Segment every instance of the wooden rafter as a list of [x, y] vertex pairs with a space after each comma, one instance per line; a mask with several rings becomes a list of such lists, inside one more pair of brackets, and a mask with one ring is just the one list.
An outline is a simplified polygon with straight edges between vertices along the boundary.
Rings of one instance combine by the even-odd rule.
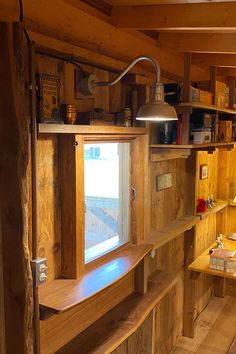
[[[154, 43], [153, 45], [153, 40], [147, 41], [140, 37], [125, 31], [118, 29], [114, 26], [82, 11], [68, 4], [61, 0], [54, 0], [53, 4], [45, 0], [38, 1], [34, 0], [24, 0], [24, 6], [25, 22], [28, 29], [35, 33], [42, 34], [46, 37], [50, 37], [55, 40], [69, 44], [71, 48], [82, 48], [90, 51], [91, 55], [83, 54], [85, 59], [93, 61], [93, 53], [97, 56], [99, 55], [126, 63], [130, 62], [133, 58], [139, 55], [147, 55], [156, 57], [160, 64], [161, 69], [182, 77], [183, 69], [183, 61], [181, 57], [163, 50], [160, 51]], [[197, 68], [193, 68], [193, 76], [204, 79], [206, 75], [205, 71]], [[153, 73], [153, 67], [143, 62], [142, 68]], [[49, 45], [46, 41], [40, 45], [50, 48], [52, 40]]]
[[236, 53], [236, 33], [173, 33], [168, 33], [160, 32], [158, 36], [157, 43], [158, 47], [168, 49], [179, 52], [199, 52], [212, 53], [210, 52], [219, 53]]
[[196, 65], [205, 65], [209, 66], [226, 67], [235, 67], [236, 69], [236, 55], [232, 54], [206, 54], [194, 53], [192, 59], [192, 63], [194, 63]]
[[181, 30], [205, 30], [214, 31], [222, 28], [225, 31], [232, 30], [236, 30], [235, 16], [234, 16], [236, 9], [236, 3], [212, 3], [190, 4], [179, 4], [177, 5], [173, 4], [142, 6], [118, 6], [113, 8], [112, 15], [112, 20], [115, 25], [120, 28], [145, 29], [170, 30], [180, 31]]

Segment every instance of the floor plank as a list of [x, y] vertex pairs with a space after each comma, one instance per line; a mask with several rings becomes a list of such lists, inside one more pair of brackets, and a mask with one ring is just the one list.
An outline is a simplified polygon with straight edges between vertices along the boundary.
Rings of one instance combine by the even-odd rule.
[[213, 297], [207, 307], [200, 315], [196, 321], [195, 330], [195, 336], [193, 339], [184, 337], [180, 338], [171, 354], [226, 354], [233, 341], [236, 334], [236, 297], [231, 297], [227, 296], [224, 298]]

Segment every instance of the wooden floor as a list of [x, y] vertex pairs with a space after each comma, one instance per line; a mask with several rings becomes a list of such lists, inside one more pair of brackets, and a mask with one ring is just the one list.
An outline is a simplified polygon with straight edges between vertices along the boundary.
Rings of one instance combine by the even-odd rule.
[[[194, 339], [183, 337], [179, 339], [175, 348], [170, 354], [191, 354], [195, 353], [200, 354], [226, 354], [228, 351], [233, 341], [236, 334], [236, 297], [232, 297], [226, 296], [225, 299], [213, 297], [206, 309], [201, 313], [196, 322]], [[235, 347], [234, 345], [229, 354], [236, 354]]]

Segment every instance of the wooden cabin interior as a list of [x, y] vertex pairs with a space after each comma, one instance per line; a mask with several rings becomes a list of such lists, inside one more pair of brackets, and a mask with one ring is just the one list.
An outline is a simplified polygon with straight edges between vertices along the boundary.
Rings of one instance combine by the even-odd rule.
[[[212, 354], [236, 354], [236, 272], [235, 268], [236, 230], [236, 1], [210, 0], [0, 0], [0, 231], [0, 354]], [[175, 113], [158, 120], [150, 113], [146, 121], [140, 107], [153, 107], [154, 103]]]

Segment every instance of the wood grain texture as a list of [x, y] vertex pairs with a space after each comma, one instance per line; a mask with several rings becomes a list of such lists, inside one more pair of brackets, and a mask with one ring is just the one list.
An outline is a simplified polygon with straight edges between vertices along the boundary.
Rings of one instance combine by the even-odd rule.
[[42, 258], [47, 257], [47, 264], [48, 282], [60, 276], [61, 272], [61, 215], [60, 192], [59, 176], [58, 155], [58, 142], [56, 136], [40, 136], [37, 141], [38, 176], [38, 183], [37, 187], [38, 199], [38, 256]]
[[[32, 320], [33, 314], [33, 297], [32, 278], [30, 268], [29, 238], [31, 218], [30, 203], [30, 186], [29, 167], [30, 162], [29, 149], [30, 145], [29, 130], [29, 94], [25, 87], [25, 82], [30, 78], [26, 67], [28, 51], [24, 35], [22, 24], [16, 24], [0, 22], [0, 32], [1, 42], [4, 49], [0, 58], [0, 93], [1, 97], [0, 116], [5, 118], [0, 125], [0, 148], [1, 152], [0, 161], [1, 170], [0, 179], [1, 209], [0, 209], [2, 248], [2, 256], [4, 287], [3, 287], [5, 319], [5, 348], [7, 353], [33, 353], [33, 346]], [[11, 339], [14, 332], [14, 340]]]
[[[167, 273], [161, 272], [152, 278], [149, 284], [147, 293], [143, 296], [137, 295], [133, 295], [115, 307], [102, 318], [77, 337], [74, 341], [70, 343], [60, 351], [57, 353], [64, 354], [70, 353], [71, 354], [80, 352], [85, 353], [93, 352], [99, 354], [106, 354], [110, 353], [138, 329], [145, 320], [152, 310], [175, 284], [175, 278], [172, 276], [168, 276]], [[144, 348], [136, 348], [136, 350], [140, 350], [140, 353], [147, 353]], [[143, 341], [149, 341], [148, 345], [150, 349], [150, 337], [148, 338], [143, 338]], [[134, 345], [128, 342], [128, 347]], [[138, 338], [133, 337], [135, 341]], [[90, 341], [92, 337], [94, 341]]]
[[118, 255], [104, 264], [97, 266], [83, 275], [78, 280], [66, 279], [57, 279], [43, 286], [39, 290], [39, 297], [40, 305], [57, 312], [63, 312], [75, 306], [105, 289], [122, 278], [134, 268], [152, 248], [150, 245], [143, 245], [137, 246], [129, 245]]
[[124, 135], [142, 135], [148, 132], [145, 128], [139, 128], [133, 127], [129, 128], [125, 127], [105, 126], [73, 125], [55, 124], [44, 124], [40, 123], [38, 127], [39, 127], [39, 133], [59, 133], [82, 134], [89, 135], [91, 134], [96, 135], [100, 134], [107, 135], [119, 135], [117, 134]]
[[153, 339], [154, 326], [153, 313], [151, 312], [144, 321], [143, 323], [127, 340], [128, 353], [133, 354], [131, 353], [144, 354], [150, 354], [154, 353], [154, 341], [153, 343], [154, 337]]
[[[214, 32], [217, 29], [230, 28], [235, 29], [235, 24], [229, 13], [235, 11], [235, 3], [223, 3], [183, 4], [179, 3], [177, 9], [175, 4], [164, 4], [145, 6], [126, 6], [124, 11], [124, 6], [117, 6], [113, 8], [112, 15], [112, 21], [117, 27], [125, 29], [155, 29], [160, 31], [163, 30], [188, 30], [188, 31], [197, 29], [201, 30], [206, 29], [210, 30]], [[214, 11], [214, 16], [211, 15]]]
[[199, 222], [199, 217], [195, 216], [185, 216], [187, 217], [182, 217], [171, 222], [162, 228], [158, 230], [153, 231], [148, 239], [148, 243], [153, 244], [155, 250], [159, 248], [170, 241], [186, 231], [190, 229]]
[[67, 278], [77, 279], [84, 267], [84, 195], [84, 160], [83, 139], [80, 135], [64, 135], [60, 136], [60, 175], [61, 197], [61, 206], [62, 234], [61, 238], [62, 242], [62, 261], [61, 265], [62, 269], [61, 276]]
[[[63, 313], [53, 316], [45, 321], [41, 321], [40, 325], [41, 343], [41, 350], [43, 354], [49, 354], [54, 353], [91, 325], [127, 297], [134, 292], [134, 274], [132, 270], [129, 274], [117, 282], [101, 292], [97, 296], [90, 298], [76, 307], [69, 310]], [[84, 336], [91, 344], [96, 343], [93, 341], [91, 342], [91, 337]], [[104, 328], [100, 326], [100, 329], [103, 333]], [[76, 353], [78, 353], [76, 345]]]
[[[41, 3], [29, 1], [25, 1], [25, 16], [27, 27], [35, 32], [48, 35], [55, 39], [70, 43], [70, 51], [61, 50], [65, 53], [73, 54], [72, 44], [76, 47], [81, 47], [108, 57], [120, 59], [127, 63], [135, 57], [142, 54], [151, 55], [159, 58], [161, 67], [166, 71], [177, 74], [182, 73], [183, 63], [182, 58], [176, 56], [175, 60], [164, 50], [160, 51], [154, 41], [145, 40], [135, 33], [127, 32], [118, 29], [114, 26], [84, 12], [62, 1], [58, 0], [50, 7], [46, 1]], [[193, 78], [200, 80], [207, 74], [200, 68], [194, 68], [193, 73]], [[87, 60], [93, 56], [89, 55], [83, 56], [83, 59]], [[47, 14], [44, 13], [45, 6], [48, 6]], [[149, 71], [153, 72], [149, 64], [147, 67]], [[44, 47], [51, 48], [45, 42]], [[89, 25], [93, 22], [93, 26]]]

